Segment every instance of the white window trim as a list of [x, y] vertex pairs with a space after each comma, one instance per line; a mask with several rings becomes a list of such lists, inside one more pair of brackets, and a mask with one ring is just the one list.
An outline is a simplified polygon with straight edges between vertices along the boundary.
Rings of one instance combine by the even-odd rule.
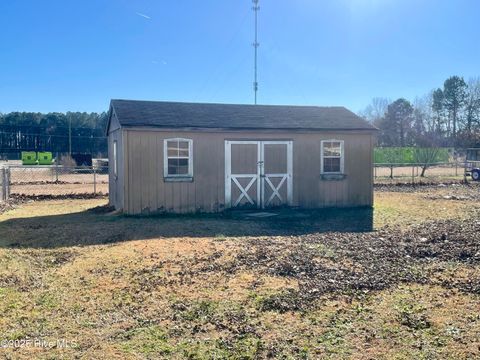
[[[330, 139], [326, 140], [322, 140], [321, 143], [321, 174], [344, 174], [344, 155], [345, 157], [344, 148], [344, 140]], [[324, 143], [329, 143], [332, 142], [339, 142], [340, 144], [341, 153], [340, 160], [340, 171], [338, 172], [325, 172], [324, 169]], [[339, 158], [336, 156], [328, 156], [325, 158]]]
[[117, 179], [118, 177], [118, 145], [117, 140], [114, 140], [113, 143], [113, 151], [112, 149], [113, 155], [113, 170], [114, 178]]
[[[164, 140], [164, 178], [193, 178], [193, 143], [192, 139], [182, 138], [169, 138]], [[188, 142], [188, 150], [189, 154], [188, 159], [188, 174], [168, 174], [168, 141], [179, 141]], [[182, 157], [186, 159], [188, 157]]]

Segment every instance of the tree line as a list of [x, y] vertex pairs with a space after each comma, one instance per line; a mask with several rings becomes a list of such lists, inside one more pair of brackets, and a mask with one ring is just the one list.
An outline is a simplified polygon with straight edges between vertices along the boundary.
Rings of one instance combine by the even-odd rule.
[[56, 113], [12, 112], [5, 114], [0, 114], [0, 153], [3, 158], [15, 159], [19, 157], [21, 151], [49, 151], [56, 155], [66, 154], [70, 152], [75, 153], [86, 153], [91, 154], [95, 157], [107, 157], [107, 141], [105, 135], [105, 131], [107, 123], [107, 113], [94, 113], [78, 112]]
[[462, 76], [452, 76], [445, 80], [443, 87], [435, 89], [423, 96], [417, 97], [411, 102], [403, 97], [394, 101], [384, 98], [376, 98], [359, 114], [380, 129], [380, 133], [378, 137], [378, 145], [388, 147], [392, 146], [447, 147], [464, 148], [480, 146], [480, 78], [474, 78], [466, 82]]

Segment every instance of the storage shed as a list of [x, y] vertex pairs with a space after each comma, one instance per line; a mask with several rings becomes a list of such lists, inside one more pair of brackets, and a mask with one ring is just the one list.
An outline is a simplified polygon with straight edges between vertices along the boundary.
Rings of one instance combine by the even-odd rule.
[[108, 129], [109, 161], [109, 196], [110, 204], [128, 214], [159, 212], [216, 212], [232, 208], [266, 208], [282, 206], [292, 206], [307, 208], [373, 206], [373, 151], [376, 128], [344, 107], [245, 105], [113, 100], [110, 105]]

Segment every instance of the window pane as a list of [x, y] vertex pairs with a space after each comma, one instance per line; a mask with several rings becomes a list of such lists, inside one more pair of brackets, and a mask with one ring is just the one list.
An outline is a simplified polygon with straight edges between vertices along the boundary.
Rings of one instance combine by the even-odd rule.
[[188, 149], [189, 151], [189, 145], [188, 141], [180, 141], [179, 144], [179, 156], [184, 157], [188, 157], [189, 155]]
[[168, 159], [168, 175], [188, 175], [188, 159]]
[[178, 156], [179, 152], [179, 142], [177, 141], [167, 141], [167, 151], [168, 157], [173, 156], [175, 157]]
[[327, 173], [330, 172], [340, 172], [340, 158], [324, 158], [324, 167], [323, 171]]
[[341, 146], [340, 142], [325, 142], [324, 145], [324, 156], [341, 156]]

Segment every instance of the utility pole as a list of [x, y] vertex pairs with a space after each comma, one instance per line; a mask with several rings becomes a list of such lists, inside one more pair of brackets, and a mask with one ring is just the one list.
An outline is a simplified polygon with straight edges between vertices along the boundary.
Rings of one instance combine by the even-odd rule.
[[255, 40], [253, 44], [254, 50], [254, 81], [253, 85], [254, 91], [254, 103], [256, 106], [257, 102], [258, 83], [257, 78], [257, 54], [259, 45], [258, 40], [257, 33], [258, 35], [258, 12], [260, 8], [258, 4], [260, 0], [252, 0], [254, 5], [252, 8], [255, 14]]

